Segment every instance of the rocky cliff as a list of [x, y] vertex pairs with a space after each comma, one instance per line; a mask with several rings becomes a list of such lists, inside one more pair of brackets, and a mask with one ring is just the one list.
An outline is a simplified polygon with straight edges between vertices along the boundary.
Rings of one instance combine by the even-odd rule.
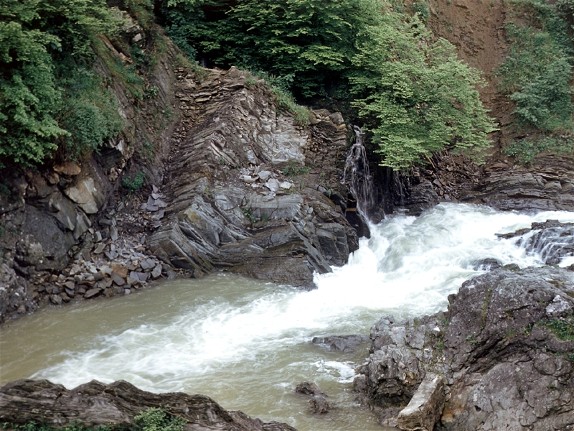
[[[252, 277], [311, 288], [313, 272], [328, 272], [331, 265], [344, 265], [350, 252], [358, 248], [357, 234], [345, 218], [347, 189], [341, 182], [349, 130], [340, 114], [320, 110], [309, 113], [310, 124], [299, 124], [292, 113], [277, 107], [276, 97], [262, 80], [235, 69], [227, 71], [203, 70], [186, 63], [166, 38], [157, 49], [155, 66], [146, 78], [154, 95], [143, 99], [134, 98], [126, 82], [112, 80], [126, 126], [121, 136], [110, 142], [92, 159], [50, 165], [36, 171], [12, 172], [2, 181], [6, 190], [0, 194], [1, 235], [0, 321], [35, 310], [44, 303], [60, 304], [80, 299], [127, 294], [154, 279], [174, 276], [183, 270], [186, 276], [199, 277], [216, 269], [229, 270]], [[106, 55], [123, 62], [133, 61], [106, 40]], [[129, 37], [146, 47], [146, 33], [135, 27]], [[102, 58], [102, 74], [111, 73]]]
[[[448, 310], [431, 316], [400, 321], [384, 316], [371, 330], [371, 355], [359, 369], [354, 384], [355, 388], [378, 413], [382, 423], [397, 426], [403, 430], [449, 430], [466, 431], [511, 429], [516, 430], [572, 430], [574, 426], [574, 275], [572, 266], [568, 269], [548, 267], [519, 269], [515, 264], [493, 271], [465, 282], [457, 294], [450, 296]], [[571, 255], [572, 225], [549, 222], [505, 236], [520, 242], [530, 251], [548, 250], [547, 260], [550, 265], [561, 257]]]
[[213, 71], [199, 82], [184, 70], [179, 70], [177, 96], [184, 115], [173, 138], [173, 147], [162, 188], [166, 190], [167, 205], [161, 227], [150, 237], [149, 246], [155, 255], [179, 268], [187, 269], [196, 277], [219, 268], [258, 278], [299, 286], [311, 287], [313, 272], [329, 272], [329, 265], [344, 265], [350, 252], [358, 247], [356, 233], [345, 219], [344, 208], [333, 201], [344, 202], [345, 191], [341, 184], [341, 169], [347, 146], [347, 128], [340, 114], [331, 114], [325, 111], [313, 111], [310, 127], [297, 126], [293, 117], [278, 110], [269, 91], [263, 82], [233, 68], [228, 71]]

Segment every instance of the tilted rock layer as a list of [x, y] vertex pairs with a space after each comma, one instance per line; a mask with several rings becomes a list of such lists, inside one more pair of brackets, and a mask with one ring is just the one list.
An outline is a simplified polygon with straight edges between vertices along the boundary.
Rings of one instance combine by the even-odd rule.
[[344, 160], [347, 137], [347, 129], [340, 115], [321, 111], [311, 113], [311, 126], [299, 126], [292, 115], [286, 115], [277, 109], [265, 84], [234, 68], [226, 72], [216, 71], [200, 81], [193, 75], [180, 70], [178, 95], [183, 112], [183, 119], [173, 138], [173, 150], [163, 187], [168, 203], [162, 225], [151, 237], [149, 243], [154, 253], [165, 261], [199, 276], [218, 268], [258, 278], [299, 286], [312, 286], [313, 272], [328, 272], [330, 265], [345, 264], [349, 253], [358, 247], [357, 235], [345, 219], [344, 209], [330, 198], [342, 194], [337, 162]]

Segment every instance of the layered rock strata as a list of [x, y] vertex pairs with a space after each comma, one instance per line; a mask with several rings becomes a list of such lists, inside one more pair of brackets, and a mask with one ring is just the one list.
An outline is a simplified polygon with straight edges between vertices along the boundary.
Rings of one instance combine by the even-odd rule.
[[8, 384], [0, 388], [0, 423], [19, 425], [34, 423], [58, 427], [80, 424], [87, 427], [107, 426], [116, 429], [123, 429], [133, 425], [135, 416], [151, 408], [160, 409], [185, 421], [185, 430], [202, 431], [214, 430], [229, 431], [296, 431], [290, 425], [277, 422], [265, 422], [250, 417], [239, 411], [227, 411], [207, 396], [178, 393], [156, 394], [140, 390], [127, 382], [119, 381], [107, 385], [94, 380], [70, 390], [46, 380], [20, 380]]
[[200, 81], [193, 75], [180, 70], [178, 96], [184, 117], [173, 138], [173, 152], [168, 164], [166, 178], [162, 189], [166, 191], [167, 206], [161, 227], [150, 237], [149, 244], [152, 251], [163, 260], [198, 277], [215, 269], [224, 269], [252, 277], [298, 286], [311, 287], [314, 272], [328, 272], [331, 265], [343, 265], [347, 260], [348, 254], [358, 247], [357, 236], [345, 218], [343, 193], [337, 163], [343, 161], [347, 140], [347, 129], [340, 115], [319, 111], [311, 112], [310, 127], [299, 126], [294, 117], [277, 109], [272, 96], [264, 83], [232, 67], [228, 72], [217, 71]]

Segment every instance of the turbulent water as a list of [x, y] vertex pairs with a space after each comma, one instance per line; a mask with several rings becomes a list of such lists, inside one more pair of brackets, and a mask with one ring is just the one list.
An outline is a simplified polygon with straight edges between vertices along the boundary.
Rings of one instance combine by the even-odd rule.
[[[180, 391], [208, 394], [228, 409], [239, 409], [253, 416], [287, 422], [301, 430], [381, 430], [368, 412], [358, 409], [351, 389], [355, 366], [366, 357], [367, 346], [354, 355], [329, 352], [309, 342], [314, 336], [357, 333], [368, 334], [370, 326], [382, 315], [411, 316], [432, 313], [446, 308], [448, 294], [456, 292], [464, 280], [481, 273], [476, 264], [482, 258], [495, 258], [503, 264], [516, 263], [522, 266], [541, 265], [540, 256], [527, 254], [513, 239], [500, 239], [495, 234], [511, 232], [547, 218], [574, 222], [574, 213], [550, 212], [533, 215], [497, 211], [484, 207], [455, 204], [442, 204], [417, 218], [400, 215], [389, 217], [377, 226], [371, 226], [372, 238], [361, 240], [360, 249], [352, 255], [347, 265], [315, 278], [318, 290], [306, 291], [220, 274], [201, 279], [167, 282], [135, 295], [119, 299], [87, 302], [76, 306], [51, 309], [3, 326], [0, 341], [1, 363], [0, 382], [26, 377], [47, 378], [71, 387], [93, 379], [109, 382], [120, 379], [128, 380], [143, 389], [155, 391]], [[320, 417], [309, 414], [306, 399], [293, 393], [295, 385], [305, 380], [316, 381], [337, 408]], [[573, 263], [571, 258], [561, 265]]]

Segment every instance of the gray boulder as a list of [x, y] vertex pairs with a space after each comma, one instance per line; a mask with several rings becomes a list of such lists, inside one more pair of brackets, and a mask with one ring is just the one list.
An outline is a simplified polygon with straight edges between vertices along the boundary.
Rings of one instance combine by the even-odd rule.
[[126, 427], [134, 424], [134, 417], [150, 408], [159, 408], [174, 416], [181, 418], [185, 421], [187, 430], [202, 431], [214, 430], [231, 431], [296, 431], [290, 425], [276, 422], [263, 422], [249, 417], [241, 412], [227, 411], [207, 396], [178, 393], [157, 394], [143, 391], [124, 381], [115, 382], [108, 385], [96, 381], [92, 381], [69, 390], [62, 386], [45, 380], [20, 380], [6, 384], [0, 388], [0, 423], [17, 424], [21, 425], [32, 422], [58, 427], [75, 424], [80, 424], [87, 427], [103, 426]]
[[[435, 412], [444, 400], [444, 405], [439, 414], [433, 413], [435, 430], [455, 431], [480, 431], [505, 429], [539, 431], [572, 429], [574, 423], [574, 272], [563, 269], [546, 267], [512, 270], [498, 269], [465, 282], [457, 295], [450, 295], [448, 311], [420, 319], [397, 322], [385, 317], [371, 329], [372, 352], [367, 362], [359, 368], [354, 386], [378, 412], [383, 422], [391, 423], [389, 417], [398, 416], [396, 423], [400, 429], [433, 429], [429, 422], [423, 424], [421, 417], [431, 417], [420, 412]], [[432, 385], [426, 387], [420, 382], [433, 380], [445, 378], [444, 397], [441, 402], [442, 390]]]

